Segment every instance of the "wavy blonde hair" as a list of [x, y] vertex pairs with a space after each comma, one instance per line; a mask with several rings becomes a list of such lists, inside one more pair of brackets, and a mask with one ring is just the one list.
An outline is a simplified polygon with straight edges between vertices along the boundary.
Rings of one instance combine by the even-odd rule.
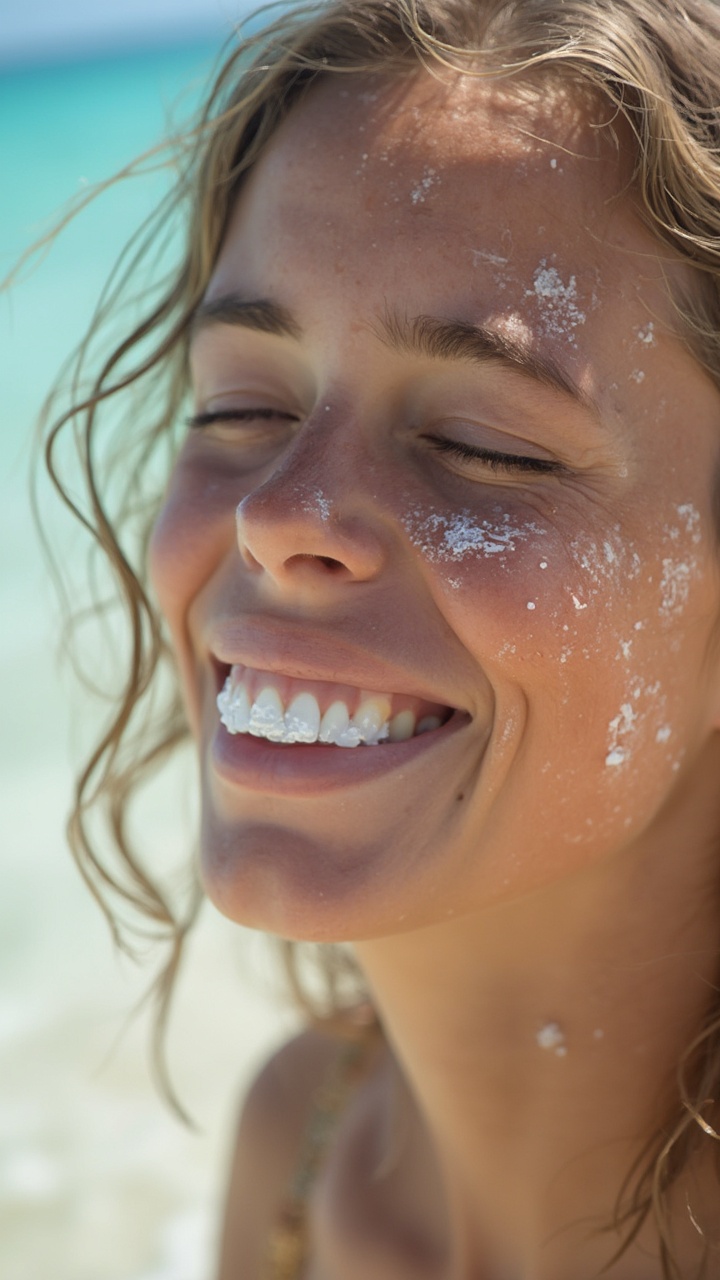
[[[145, 553], [164, 477], [172, 463], [187, 386], [187, 346], [192, 317], [209, 281], [238, 191], [284, 117], [319, 78], [383, 72], [401, 75], [442, 66], [509, 83], [540, 76], [606, 103], [606, 125], [620, 117], [629, 128], [635, 153], [631, 185], [640, 215], [653, 233], [696, 269], [692, 296], [675, 299], [688, 345], [720, 387], [720, 14], [708, 0], [332, 0], [293, 9], [227, 51], [197, 121], [171, 149], [179, 173], [171, 193], [135, 238], [105, 292], [74, 369], [70, 407], [45, 428], [45, 454], [52, 480], [109, 564], [130, 640], [125, 673], [109, 723], [78, 780], [69, 828], [70, 842], [82, 874], [108, 917], [116, 940], [125, 947], [147, 931], [170, 944], [170, 956], [159, 983], [158, 1035], [162, 1036], [172, 985], [200, 897], [196, 890], [179, 906], [136, 856], [127, 826], [130, 802], [148, 775], [163, 764], [187, 735], [167, 635], [147, 583]], [[706, 1024], [680, 1064], [676, 1113], [653, 1139], [621, 1191], [612, 1230], [621, 1233], [620, 1253], [653, 1215], [660, 1235], [664, 1278], [679, 1277], [664, 1210], [668, 1191], [701, 1142], [716, 1139], [709, 1099], [720, 1098], [720, 1002], [715, 1001]], [[308, 1012], [337, 1028], [352, 1024], [358, 994], [351, 963], [342, 949], [322, 948], [319, 963], [326, 995], [312, 1003], [304, 990], [294, 945], [285, 944], [291, 983]], [[182, 226], [184, 249], [179, 265], [159, 284], [152, 285], [126, 338], [106, 351], [97, 349], [110, 319], [123, 309], [152, 254]], [[58, 443], [71, 433], [83, 469], [84, 491], [63, 477]], [[143, 408], [113, 420], [109, 432], [117, 447], [107, 447], [107, 407], [127, 399]]]

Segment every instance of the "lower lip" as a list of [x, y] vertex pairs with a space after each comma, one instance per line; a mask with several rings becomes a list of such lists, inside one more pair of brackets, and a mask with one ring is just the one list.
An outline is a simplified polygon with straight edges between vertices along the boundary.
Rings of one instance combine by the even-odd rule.
[[469, 722], [467, 715], [456, 711], [442, 727], [401, 742], [346, 748], [316, 744], [276, 744], [249, 734], [231, 734], [220, 724], [211, 744], [211, 761], [218, 776], [232, 785], [258, 792], [309, 797], [370, 782], [411, 764], [448, 741]]

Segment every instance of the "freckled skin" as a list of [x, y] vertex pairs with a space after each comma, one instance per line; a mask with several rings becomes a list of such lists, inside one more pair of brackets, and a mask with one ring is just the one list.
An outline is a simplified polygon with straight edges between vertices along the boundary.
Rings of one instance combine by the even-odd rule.
[[[710, 484], [718, 455], [718, 394], [676, 336], [663, 276], [680, 273], [617, 194], [625, 175], [603, 134], [587, 130], [570, 104], [522, 109], [466, 79], [445, 85], [422, 77], [390, 85], [374, 79], [370, 103], [330, 82], [315, 90], [280, 128], [240, 198], [207, 294], [212, 300], [231, 290], [281, 303], [299, 320], [300, 338], [213, 328], [197, 340], [192, 361], [198, 411], [236, 403], [273, 405], [291, 420], [258, 427], [251, 447], [233, 430], [190, 434], [176, 467], [152, 548], [154, 580], [178, 650], [185, 699], [200, 749], [203, 784], [203, 871], [209, 895], [233, 918], [295, 937], [364, 938], [472, 911], [567, 876], [648, 840], [667, 803], [693, 805], [690, 779], [719, 717], [718, 664], [709, 657], [720, 598]], [[212, 620], [248, 613], [322, 626], [329, 637], [351, 639], [429, 681], [439, 701], [468, 711], [471, 722], [440, 754], [390, 778], [307, 802], [241, 793], [214, 778], [207, 749], [218, 722], [206, 638]], [[386, 310], [494, 325], [552, 356], [598, 404], [599, 418], [551, 388], [504, 369], [393, 351], [377, 335]], [[562, 462], [563, 474], [503, 472], [438, 453], [427, 442], [433, 436]], [[612, 723], [637, 688], [659, 688], [662, 697], [643, 694], [627, 762], [608, 768]], [[670, 628], [663, 609], [664, 526], [677, 527], [672, 561], [693, 564]], [[455, 552], [445, 535], [459, 515], [473, 527], [525, 530], [500, 552], [477, 544]], [[552, 271], [567, 291], [556, 299], [535, 288], [540, 271]], [[332, 558], [346, 569], [340, 578], [310, 556]], [[698, 516], [691, 529], [676, 514], [689, 503]], [[670, 742], [656, 740], [663, 725], [673, 726]]]

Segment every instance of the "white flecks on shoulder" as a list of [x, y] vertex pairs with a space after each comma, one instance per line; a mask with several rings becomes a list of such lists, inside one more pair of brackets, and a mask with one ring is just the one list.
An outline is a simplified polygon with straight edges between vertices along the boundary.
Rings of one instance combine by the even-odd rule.
[[548, 1021], [536, 1032], [536, 1041], [539, 1047], [545, 1051], [554, 1053], [557, 1057], [563, 1057], [567, 1055], [566, 1037], [559, 1024], [554, 1021]]
[[428, 193], [433, 186], [440, 181], [439, 176], [434, 168], [428, 167], [424, 171], [423, 176], [417, 184], [411, 191], [410, 196], [413, 204], [424, 203]]
[[639, 342], [647, 346], [651, 346], [655, 345], [656, 339], [654, 329], [654, 325], [651, 320], [647, 325], [636, 330], [636, 336]]
[[634, 369], [630, 375], [630, 379], [639, 385], [644, 381], [646, 376], [644, 371], [640, 369]]
[[587, 602], [581, 602], [576, 594], [572, 593], [572, 596], [571, 596], [575, 610], [580, 611], [585, 610], [588, 606]]
[[664, 744], [668, 742], [672, 734], [672, 728], [668, 725], [663, 725], [656, 731], [655, 740], [658, 744]]
[[567, 338], [571, 345], [575, 345], [574, 332], [578, 326], [585, 324], [587, 317], [578, 305], [578, 295], [576, 277], [572, 274], [565, 283], [556, 267], [548, 264], [547, 259], [543, 259], [536, 270], [533, 279], [533, 290], [526, 290], [526, 296], [536, 298], [546, 331], [550, 336]]
[[532, 601], [528, 601], [526, 606], [528, 610], [532, 611], [536, 609], [536, 603]]
[[550, 160], [550, 169], [556, 170], [558, 166], [558, 161], [556, 157], [552, 157]]
[[479, 520], [466, 510], [448, 517], [435, 512], [424, 514], [416, 509], [404, 519], [403, 524], [414, 546], [432, 561], [458, 561], [470, 554], [478, 554], [484, 556], [503, 555], [515, 551], [520, 543], [527, 542], [530, 538], [543, 535], [545, 531], [533, 521], [521, 526], [512, 523], [506, 512], [496, 521], [487, 519]]

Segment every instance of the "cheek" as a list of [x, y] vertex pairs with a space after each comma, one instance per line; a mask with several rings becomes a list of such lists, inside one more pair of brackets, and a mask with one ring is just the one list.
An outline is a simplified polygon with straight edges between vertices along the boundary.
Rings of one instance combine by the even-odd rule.
[[639, 568], [615, 535], [602, 545], [590, 538], [573, 536], [516, 500], [501, 504], [492, 501], [472, 512], [446, 513], [438, 509], [415, 507], [403, 518], [407, 535], [428, 569], [435, 591], [442, 593], [443, 608], [469, 650], [489, 662], [501, 658], [506, 669], [516, 657], [519, 671], [534, 658], [564, 666], [577, 648], [599, 641], [598, 628], [607, 627], [609, 600], [614, 610], [619, 601], [618, 586]]
[[702, 659], [693, 601], [702, 594], [702, 578], [691, 531], [684, 541], [673, 525], [670, 548], [659, 538], [651, 547], [621, 533], [613, 524], [591, 535], [576, 518], [568, 528], [553, 524], [517, 501], [460, 514], [416, 507], [405, 515], [404, 526], [456, 635], [493, 684], [499, 714], [493, 732], [503, 751], [516, 755], [520, 744], [504, 731], [514, 705], [526, 708], [516, 718], [525, 742], [532, 779], [524, 778], [525, 789], [552, 783], [565, 804], [563, 839], [572, 843], [591, 837], [598, 824], [630, 825], [644, 800], [651, 809], [681, 767]]
[[237, 484], [221, 478], [215, 473], [185, 467], [181, 461], [177, 466], [170, 482], [164, 503], [154, 527], [149, 547], [149, 573], [162, 611], [168, 622], [177, 646], [183, 633], [186, 614], [190, 604], [206, 584], [234, 539], [234, 512], [239, 498]]

